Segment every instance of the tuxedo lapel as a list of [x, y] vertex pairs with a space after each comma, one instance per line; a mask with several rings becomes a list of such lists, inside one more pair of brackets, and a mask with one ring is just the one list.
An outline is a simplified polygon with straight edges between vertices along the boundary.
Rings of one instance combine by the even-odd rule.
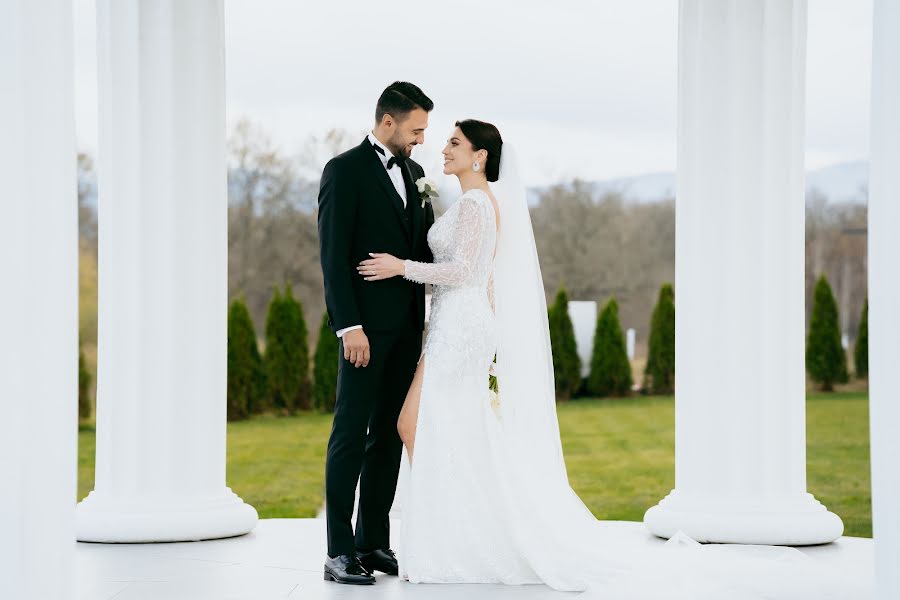
[[414, 184], [415, 179], [410, 165], [408, 162], [403, 165], [404, 176], [404, 180], [407, 192], [407, 205], [409, 209], [413, 243], [417, 244], [421, 232], [423, 228], [423, 222], [424, 218], [420, 200], [416, 185]]
[[411, 242], [412, 233], [410, 224], [407, 221], [402, 199], [398, 193], [385, 168], [371, 143], [366, 140], [363, 142], [368, 145], [370, 150], [370, 168], [373, 172], [375, 177], [386, 196], [402, 226], [406, 232], [408, 238]]

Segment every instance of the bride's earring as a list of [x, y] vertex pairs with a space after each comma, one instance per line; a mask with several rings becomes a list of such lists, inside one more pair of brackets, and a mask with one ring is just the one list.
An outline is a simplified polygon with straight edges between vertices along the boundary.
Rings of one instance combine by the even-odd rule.
[[480, 165], [478, 162], [474, 162], [473, 167], [473, 171], [477, 172], [480, 171]]

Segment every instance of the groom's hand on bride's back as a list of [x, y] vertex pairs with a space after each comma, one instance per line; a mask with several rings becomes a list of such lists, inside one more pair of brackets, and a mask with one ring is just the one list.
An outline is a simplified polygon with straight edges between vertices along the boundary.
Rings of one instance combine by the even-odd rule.
[[368, 366], [370, 359], [370, 348], [368, 339], [362, 329], [355, 329], [344, 333], [342, 339], [345, 359], [352, 363], [358, 368]]

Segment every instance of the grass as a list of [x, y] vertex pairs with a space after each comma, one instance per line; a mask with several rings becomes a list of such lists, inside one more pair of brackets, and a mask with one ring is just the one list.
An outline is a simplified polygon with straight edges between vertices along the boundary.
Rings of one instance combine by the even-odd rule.
[[646, 511], [674, 488], [674, 403], [672, 398], [639, 397], [624, 399], [592, 400], [577, 400], [558, 406], [561, 436], [571, 485], [589, 508], [600, 519], [640, 521]]
[[[331, 414], [309, 413], [291, 417], [262, 416], [247, 421], [228, 423], [227, 446], [227, 484], [248, 503], [255, 507], [263, 518], [286, 517], [315, 517], [323, 501], [325, 451], [331, 425]], [[94, 487], [95, 431], [93, 425], [81, 425], [79, 433], [79, 501]]]
[[[672, 398], [652, 398], [576, 401], [559, 407], [560, 426], [570, 481], [574, 489], [598, 518], [620, 520], [642, 520], [644, 512], [671, 491], [674, 486], [674, 403]], [[807, 490], [845, 522], [845, 535], [872, 537], [868, 416], [868, 399], [864, 393], [811, 394], [807, 402]]]
[[261, 517], [315, 517], [323, 502], [325, 453], [332, 419], [330, 414], [311, 413], [292, 417], [261, 417], [247, 421], [228, 424], [227, 463], [227, 480], [233, 491], [258, 510]]
[[841, 517], [845, 526], [845, 535], [864, 537], [872, 537], [868, 396], [859, 392], [811, 395], [807, 403], [807, 468], [808, 490], [831, 511]]
[[[674, 484], [674, 403], [671, 397], [642, 397], [610, 400], [578, 400], [559, 405], [558, 412], [569, 477], [573, 487], [599, 519], [641, 520], [646, 509], [670, 492]], [[325, 450], [332, 416], [312, 413], [291, 417], [261, 417], [248, 421], [228, 424], [227, 485], [257, 509], [261, 517], [311, 517], [317, 514], [323, 500]], [[811, 394], [807, 402], [808, 491], [844, 520], [846, 535], [871, 537], [871, 510], [868, 423], [868, 403], [866, 393], [852, 392], [829, 394]], [[79, 436], [79, 499], [93, 487], [94, 433], [93, 426], [82, 426]]]

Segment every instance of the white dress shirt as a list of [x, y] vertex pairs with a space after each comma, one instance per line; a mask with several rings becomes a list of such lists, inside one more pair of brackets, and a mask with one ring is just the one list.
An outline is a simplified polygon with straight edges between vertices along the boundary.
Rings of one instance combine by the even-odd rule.
[[[405, 185], [403, 178], [402, 171], [399, 165], [395, 163], [387, 172], [396, 190], [403, 201], [404, 208], [406, 208], [407, 196]], [[373, 145], [382, 149], [384, 153], [375, 152], [386, 169], [389, 158], [393, 157], [393, 153], [376, 138], [371, 132], [367, 138]]]
[[[376, 154], [386, 169], [389, 177], [402, 200], [405, 209], [407, 202], [407, 194], [401, 168], [398, 164], [394, 164], [391, 169], [387, 169], [387, 163], [394, 154], [371, 133], [367, 137], [370, 143], [382, 149], [384, 153], [376, 152]], [[340, 339], [346, 332], [356, 329], [361, 329], [363, 325], [354, 325], [337, 331], [336, 334]]]

